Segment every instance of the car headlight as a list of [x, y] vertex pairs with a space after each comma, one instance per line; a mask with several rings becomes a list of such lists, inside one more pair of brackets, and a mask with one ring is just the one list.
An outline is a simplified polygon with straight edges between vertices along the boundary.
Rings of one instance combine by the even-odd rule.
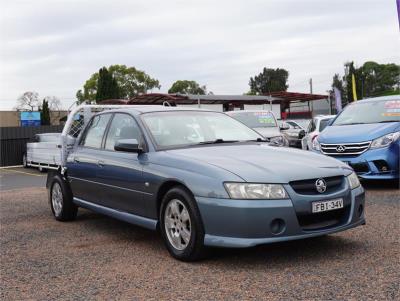
[[351, 190], [352, 189], [359, 187], [361, 185], [359, 180], [358, 177], [355, 172], [353, 172], [348, 176], [347, 177]]
[[231, 199], [284, 199], [289, 198], [283, 186], [279, 184], [273, 184], [251, 183], [224, 183], [225, 187]]
[[270, 138], [269, 143], [270, 145], [277, 146], [285, 146], [286, 142], [284, 137], [282, 136], [278, 136]]
[[393, 142], [400, 138], [400, 132], [395, 132], [383, 136], [373, 140], [371, 144], [370, 148], [380, 148], [385, 147], [389, 145]]
[[313, 150], [320, 151], [321, 149], [320, 142], [319, 144], [318, 138], [315, 138], [312, 142], [312, 146]]

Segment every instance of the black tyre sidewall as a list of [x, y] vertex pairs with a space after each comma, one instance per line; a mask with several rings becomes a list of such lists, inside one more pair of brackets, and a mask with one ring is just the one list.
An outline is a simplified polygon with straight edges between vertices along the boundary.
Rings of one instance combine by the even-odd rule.
[[[55, 174], [50, 184], [49, 189], [49, 201], [51, 210], [56, 220], [62, 221], [66, 221], [75, 219], [77, 214], [77, 206], [73, 203], [72, 199], [72, 194], [70, 189], [61, 175]], [[62, 209], [60, 215], [58, 216], [55, 214], [52, 202], [52, 190], [55, 183], [57, 183], [60, 185], [63, 196]]]
[[[184, 261], [193, 261], [201, 259], [204, 254], [204, 229], [200, 214], [193, 196], [184, 187], [175, 187], [168, 191], [163, 198], [161, 206], [159, 219], [160, 223], [159, 228], [165, 244], [169, 252], [175, 258]], [[179, 199], [186, 207], [189, 213], [191, 221], [191, 237], [188, 246], [183, 250], [178, 250], [173, 247], [169, 241], [166, 232], [164, 222], [164, 216], [167, 205], [172, 199]]]
[[25, 152], [23, 155], [23, 166], [24, 168], [28, 168], [27, 161], [27, 156]]

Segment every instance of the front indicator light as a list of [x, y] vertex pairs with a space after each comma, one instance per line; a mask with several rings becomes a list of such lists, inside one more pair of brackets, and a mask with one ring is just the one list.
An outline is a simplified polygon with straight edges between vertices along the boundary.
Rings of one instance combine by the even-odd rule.
[[321, 147], [319, 142], [318, 139], [319, 138], [314, 137], [312, 141], [312, 149], [316, 151], [321, 151]]
[[355, 172], [353, 172], [348, 176], [347, 177], [348, 181], [351, 189], [354, 189], [360, 186], [361, 185], [357, 175]]
[[284, 199], [289, 198], [283, 186], [279, 184], [273, 184], [251, 183], [224, 183], [225, 187], [231, 199]]

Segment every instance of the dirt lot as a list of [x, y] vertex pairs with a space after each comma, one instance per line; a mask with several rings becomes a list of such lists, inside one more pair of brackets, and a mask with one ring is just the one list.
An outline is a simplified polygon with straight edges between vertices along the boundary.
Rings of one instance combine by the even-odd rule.
[[320, 300], [351, 299], [399, 300], [400, 262], [399, 234], [400, 230], [399, 190], [388, 188], [382, 189], [380, 185], [371, 185], [367, 191], [367, 225], [346, 232], [315, 239], [278, 244], [242, 250], [224, 249], [212, 249], [210, 259], [197, 263], [180, 263], [168, 255], [158, 234], [81, 209], [77, 221], [66, 223], [55, 222], [50, 212], [45, 189], [37, 187], [2, 191], [0, 201], [1, 227], [0, 249], [1, 259], [1, 283], [0, 300], [38, 299], [43, 300], [59, 299], [78, 300], [105, 299], [204, 300], [216, 299], [229, 300], [258, 299], [316, 299]]

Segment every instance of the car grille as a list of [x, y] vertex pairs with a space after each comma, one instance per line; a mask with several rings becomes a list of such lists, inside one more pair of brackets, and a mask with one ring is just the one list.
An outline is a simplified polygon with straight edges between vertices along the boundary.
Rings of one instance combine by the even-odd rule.
[[325, 212], [317, 213], [312, 214], [298, 215], [298, 219], [300, 227], [306, 231], [321, 230], [320, 229], [328, 228], [340, 225], [345, 223], [348, 219], [350, 211], [350, 205], [348, 205], [343, 208], [338, 210], [334, 210]]
[[369, 147], [371, 143], [371, 141], [367, 141], [367, 142], [354, 143], [334, 144], [325, 144], [321, 143], [321, 150], [323, 154], [336, 156], [343, 155], [358, 155], [366, 151]]
[[[316, 189], [316, 181], [319, 179], [317, 178], [313, 179], [303, 180], [289, 182], [290, 185], [295, 192], [299, 194], [306, 195], [317, 195], [321, 194]], [[331, 193], [337, 191], [341, 187], [344, 177], [342, 176], [335, 176], [333, 177], [329, 177], [323, 178], [325, 181], [327, 186], [326, 190], [323, 194]]]

